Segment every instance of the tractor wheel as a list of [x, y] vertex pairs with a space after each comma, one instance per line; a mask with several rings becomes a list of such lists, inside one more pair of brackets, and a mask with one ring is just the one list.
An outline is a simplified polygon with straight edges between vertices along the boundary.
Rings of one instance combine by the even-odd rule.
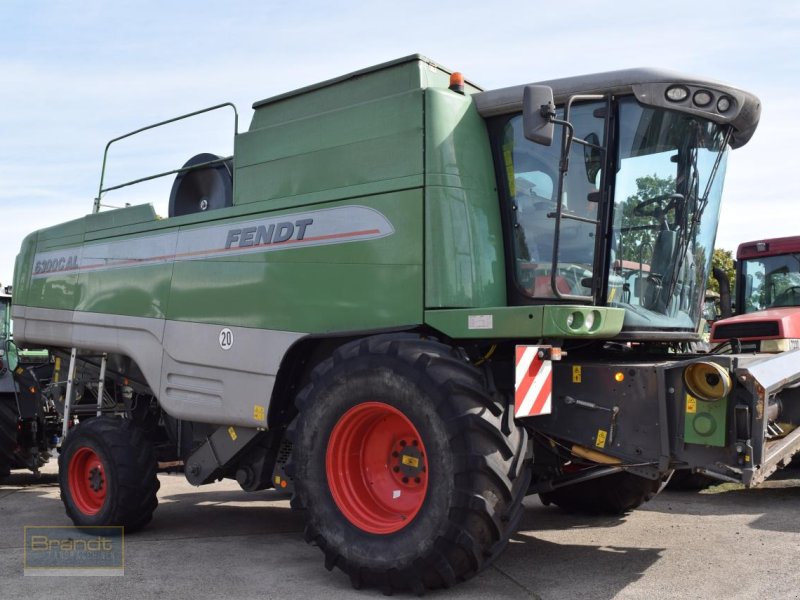
[[310, 382], [295, 400], [299, 413], [288, 432], [293, 442], [292, 468], [296, 494], [293, 504], [307, 509], [306, 540], [322, 548], [328, 570], [338, 567], [350, 576], [353, 587], [374, 586], [389, 594], [396, 589], [416, 592], [450, 586], [475, 575], [499, 555], [522, 516], [522, 502], [530, 480], [528, 434], [515, 424], [509, 406], [488, 392], [483, 375], [449, 346], [414, 336], [387, 335], [363, 339], [343, 346], [313, 371]]
[[0, 395], [0, 478], [9, 477], [11, 469], [18, 467], [18, 460], [16, 455], [18, 423], [19, 419], [16, 404], [13, 395], [6, 395]]
[[106, 417], [97, 417], [80, 424], [67, 435], [59, 457], [59, 480], [62, 500], [69, 516], [77, 526], [124, 526], [126, 533], [142, 528], [149, 522], [156, 507], [159, 484], [156, 473], [157, 464], [152, 444], [146, 437], [143, 430], [131, 420]]
[[619, 515], [633, 510], [654, 497], [663, 488], [663, 481], [648, 479], [623, 471], [539, 494], [544, 505], [554, 504], [567, 511], [594, 515], [601, 514]]

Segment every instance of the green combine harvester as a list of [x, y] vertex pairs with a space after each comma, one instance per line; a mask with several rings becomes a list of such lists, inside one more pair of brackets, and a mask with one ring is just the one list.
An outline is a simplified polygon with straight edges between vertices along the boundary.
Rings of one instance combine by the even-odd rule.
[[392, 590], [448, 587], [481, 571], [500, 554], [517, 525], [528, 493], [569, 510], [615, 512], [629, 511], [656, 494], [674, 469], [698, 469], [720, 480], [757, 485], [800, 449], [800, 429], [775, 438], [770, 423], [800, 423], [797, 355], [693, 355], [717, 226], [728, 151], [746, 144], [759, 123], [760, 101], [750, 93], [717, 82], [649, 68], [615, 71], [487, 91], [416, 54], [255, 103], [249, 130], [234, 134], [234, 156], [199, 153], [179, 169], [151, 176], [175, 175], [167, 218], [157, 218], [151, 204], [100, 212], [102, 198], [120, 186], [100, 187], [93, 214], [28, 235], [16, 260], [14, 311], [17, 340], [47, 346], [59, 360], [55, 401], [64, 406], [64, 438], [60, 450], [60, 483], [67, 514], [78, 525], [124, 525], [129, 532], [148, 524], [157, 505], [158, 471], [181, 470], [195, 486], [234, 478], [244, 490], [285, 489], [307, 517], [306, 538], [325, 553], [325, 566], [347, 572], [354, 585]]

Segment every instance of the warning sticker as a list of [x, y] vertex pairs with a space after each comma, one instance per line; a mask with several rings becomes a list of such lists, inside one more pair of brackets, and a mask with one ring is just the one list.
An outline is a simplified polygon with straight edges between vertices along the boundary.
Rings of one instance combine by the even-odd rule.
[[403, 455], [401, 459], [402, 464], [416, 469], [419, 465], [419, 459], [413, 456]]
[[233, 426], [232, 426], [227, 429], [230, 438], [234, 441], [236, 440], [238, 436]]
[[265, 421], [265, 410], [264, 406], [255, 404], [253, 410], [253, 418], [258, 421]]
[[580, 365], [574, 365], [572, 368], [572, 383], [582, 383], [582, 369]]
[[695, 414], [697, 411], [697, 400], [693, 397], [687, 393], [686, 400], [686, 412], [690, 414]]
[[604, 448], [606, 444], [607, 436], [607, 431], [600, 429], [597, 433], [595, 446], [599, 448]]

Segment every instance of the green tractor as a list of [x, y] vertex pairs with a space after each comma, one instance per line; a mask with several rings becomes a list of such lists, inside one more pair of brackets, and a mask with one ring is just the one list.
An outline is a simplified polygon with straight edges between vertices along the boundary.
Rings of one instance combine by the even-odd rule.
[[234, 156], [201, 153], [166, 175], [174, 176], [167, 218], [158, 218], [150, 204], [100, 212], [105, 194], [128, 184], [100, 185], [93, 214], [28, 235], [16, 260], [14, 312], [17, 339], [47, 347], [58, 358], [65, 428], [59, 459], [61, 493], [68, 516], [78, 525], [121, 525], [132, 531], [148, 524], [157, 505], [158, 472], [181, 470], [198, 487], [229, 477], [249, 492], [271, 488], [291, 491], [293, 507], [306, 510], [306, 539], [324, 551], [326, 568], [344, 570], [355, 585], [421, 592], [469, 579], [497, 558], [518, 524], [528, 494], [570, 510], [624, 513], [655, 495], [673, 470], [703, 467], [720, 479], [757, 485], [800, 447], [800, 430], [775, 444], [763, 434], [772, 420], [800, 423], [799, 372], [794, 355], [692, 355], [685, 350], [698, 340], [728, 152], [747, 143], [759, 123], [760, 101], [748, 92], [706, 79], [646, 68], [602, 73], [486, 91], [428, 59], [416, 54], [258, 102], [248, 130], [240, 133], [234, 106], [218, 105], [234, 115]]
[[0, 292], [0, 479], [8, 477], [12, 470], [25, 469], [38, 473], [39, 468], [46, 463], [58, 442], [60, 418], [54, 405], [41, 390], [51, 384], [52, 368], [47, 350], [18, 349], [13, 341], [10, 315], [11, 301], [10, 287]]

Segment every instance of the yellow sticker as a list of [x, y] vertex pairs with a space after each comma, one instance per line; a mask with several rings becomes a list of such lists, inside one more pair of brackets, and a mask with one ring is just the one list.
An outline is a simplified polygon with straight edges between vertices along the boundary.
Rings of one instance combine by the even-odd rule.
[[409, 466], [416, 469], [419, 465], [419, 459], [413, 456], [403, 455], [401, 459], [402, 464]]
[[578, 365], [574, 365], [572, 368], [572, 383], [582, 383], [582, 368]]
[[597, 433], [595, 446], [600, 448], [604, 448], [606, 443], [607, 435], [607, 431], [600, 429]]
[[616, 293], [617, 288], [612, 288], [609, 293], [607, 302], [609, 303], [613, 301]]
[[236, 432], [233, 426], [230, 426], [227, 431], [232, 440], [235, 441], [238, 437]]
[[693, 397], [687, 393], [686, 400], [686, 412], [694, 415], [697, 411], [697, 400]]
[[264, 406], [260, 405], [254, 405], [253, 414], [253, 418], [258, 421], [265, 421], [265, 410]]
[[275, 484], [279, 485], [281, 481], [281, 477], [279, 475], [275, 475], [273, 480]]

